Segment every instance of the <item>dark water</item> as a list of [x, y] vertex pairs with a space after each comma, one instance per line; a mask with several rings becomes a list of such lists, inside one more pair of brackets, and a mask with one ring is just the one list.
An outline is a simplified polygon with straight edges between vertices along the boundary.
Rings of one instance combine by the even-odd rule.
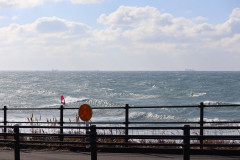
[[[132, 106], [146, 106], [179, 105], [199, 105], [200, 102], [204, 102], [204, 104], [240, 104], [240, 72], [139, 72], [76, 72], [50, 71], [48, 72], [0, 72], [0, 107], [7, 106], [11, 108], [20, 107], [25, 108], [32, 107], [36, 108], [55, 107], [59, 107], [60, 103], [60, 96], [62, 95], [66, 98], [66, 103], [65, 107], [79, 107], [82, 103], [87, 103], [94, 107], [103, 107], [124, 106], [128, 104]], [[199, 109], [188, 109], [184, 108], [178, 109], [132, 109], [130, 113], [130, 119], [133, 121], [191, 121], [199, 119]], [[215, 120], [240, 120], [239, 114], [240, 108], [222, 108], [214, 107], [205, 110], [205, 118], [210, 121]], [[124, 111], [120, 110], [110, 110], [104, 111], [98, 110], [94, 112], [93, 121], [98, 121], [103, 119], [114, 120], [124, 120]], [[22, 119], [26, 120], [26, 115], [31, 113], [24, 112], [23, 114], [13, 112], [10, 119], [18, 120]], [[41, 112], [33, 113], [38, 116], [43, 116], [50, 117], [55, 114], [53, 112]], [[74, 117], [73, 113], [68, 113], [69, 118]], [[3, 120], [1, 115], [0, 120]]]

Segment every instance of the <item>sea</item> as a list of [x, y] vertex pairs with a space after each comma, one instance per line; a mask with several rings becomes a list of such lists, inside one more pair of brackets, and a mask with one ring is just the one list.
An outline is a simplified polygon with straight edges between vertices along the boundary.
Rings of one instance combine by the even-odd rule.
[[[92, 107], [123, 107], [127, 104], [132, 107], [141, 106], [147, 106], [143, 109], [139, 108], [131, 108], [129, 112], [129, 121], [136, 122], [182, 122], [199, 121], [199, 108], [184, 108], [180, 107], [172, 108], [147, 108], [151, 106], [186, 106], [190, 105], [197, 106], [202, 102], [206, 105], [217, 105], [217, 106], [204, 109], [204, 120], [209, 122], [220, 121], [240, 121], [240, 107], [217, 107], [226, 104], [240, 104], [240, 72], [191, 71], [60, 71], [55, 70], [51, 71], [0, 71], [0, 109], [6, 106], [11, 109], [20, 108], [26, 109], [27, 108], [59, 108], [61, 104], [60, 96], [64, 96], [66, 101], [65, 108], [78, 108], [83, 104], [88, 104]], [[35, 117], [34, 121], [45, 121], [51, 119], [59, 119], [59, 110], [8, 110], [8, 121], [15, 122], [19, 122], [28, 121], [31, 116]], [[125, 118], [125, 110], [121, 109], [114, 110], [112, 109], [94, 109], [91, 121], [96, 122], [104, 121], [107, 122], [124, 122]], [[64, 120], [74, 122], [78, 113], [77, 109], [73, 110], [64, 110]], [[0, 110], [0, 121], [3, 122], [3, 110]]]

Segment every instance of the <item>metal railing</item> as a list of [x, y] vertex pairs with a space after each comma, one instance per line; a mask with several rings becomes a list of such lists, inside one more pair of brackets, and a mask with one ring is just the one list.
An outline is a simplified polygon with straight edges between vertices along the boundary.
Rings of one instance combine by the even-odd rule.
[[[240, 107], [240, 105], [205, 105], [201, 102], [200, 105], [192, 106], [150, 106], [146, 107], [142, 106], [129, 106], [128, 104], [124, 107], [93, 107], [92, 110], [107, 109], [121, 109], [125, 110], [125, 122], [111, 122], [107, 121], [103, 122], [91, 122], [91, 127], [81, 127], [76, 125], [85, 123], [83, 122], [64, 122], [64, 112], [67, 110], [78, 110], [78, 108], [66, 108], [62, 105], [58, 108], [9, 108], [4, 105], [3, 112], [3, 119], [1, 128], [0, 139], [1, 145], [10, 144], [8, 145], [14, 144], [15, 152], [15, 159], [20, 159], [20, 149], [23, 147], [35, 144], [41, 144], [40, 146], [62, 147], [71, 148], [78, 148], [78, 149], [91, 151], [92, 160], [97, 159], [97, 148], [102, 151], [137, 152], [152, 152], [163, 153], [183, 154], [183, 160], [189, 160], [191, 154], [220, 154], [224, 152], [224, 154], [231, 154], [240, 155], [239, 151], [240, 147], [240, 134], [218, 135], [205, 135], [204, 130], [236, 130], [238, 133], [240, 129], [239, 125], [240, 121], [234, 121], [204, 122], [204, 108], [209, 107]], [[199, 122], [149, 122], [131, 121], [129, 117], [131, 109], [143, 109], [146, 108], [199, 108]], [[57, 122], [29, 122], [30, 121], [18, 122], [8, 121], [8, 110], [59, 110], [59, 119], [58, 126], [46, 126], [46, 124], [55, 123]], [[150, 135], [130, 133], [129, 131], [136, 131], [139, 130], [143, 130], [152, 131], [156, 130], [161, 131], [167, 131], [176, 130], [180, 132], [180, 134], [172, 134], [168, 132], [164, 134], [150, 134]], [[159, 124], [177, 124], [177, 127], [167, 126], [160, 127], [152, 126], [129, 126], [133, 124], [138, 125], [140, 124], [149, 125]], [[223, 124], [228, 122], [228, 126], [205, 126], [206, 123]], [[55, 131], [49, 133], [41, 131], [44, 129], [54, 129]], [[17, 126], [19, 125], [11, 126], [17, 123], [25, 123], [25, 125]], [[25, 132], [27, 128], [32, 130], [32, 132]], [[90, 149], [85, 148], [90, 145]], [[68, 133], [69, 129], [73, 132]], [[194, 124], [194, 126], [190, 126], [189, 124]], [[110, 126], [113, 124], [118, 126]], [[91, 130], [90, 133], [86, 131]], [[75, 124], [75, 126], [70, 125]], [[196, 130], [198, 131], [196, 135]]]
[[[66, 129], [82, 129], [91, 130], [86, 134], [66, 134], [68, 133], [60, 134], [52, 133], [48, 134], [40, 133], [23, 133], [22, 130], [29, 128], [33, 128], [33, 126], [22, 126], [16, 125], [14, 126], [0, 126], [14, 129], [13, 133], [0, 133], [0, 137], [1, 136], [13, 137], [14, 138], [0, 139], [0, 142], [5, 144], [10, 143], [14, 144], [14, 152], [15, 160], [20, 160], [20, 151], [22, 146], [31, 145], [35, 143], [43, 145], [57, 144], [59, 148], [63, 148], [66, 145], [77, 145], [84, 146], [81, 148], [85, 148], [85, 146], [90, 145], [89, 149], [85, 150], [91, 152], [91, 160], [97, 160], [97, 150], [99, 149], [103, 151], [126, 152], [152, 152], [156, 151], [160, 154], [162, 150], [165, 155], [167, 150], [171, 153], [175, 152], [174, 154], [178, 153], [183, 155], [183, 160], [190, 160], [190, 154], [202, 154], [200, 149], [197, 150], [193, 148], [200, 147], [204, 148], [209, 147], [218, 147], [239, 148], [234, 150], [230, 149], [226, 150], [218, 150], [226, 154], [228, 150], [231, 154], [240, 155], [239, 151], [240, 143], [230, 144], [217, 144], [207, 143], [208, 140], [229, 140], [240, 141], [240, 136], [238, 135], [192, 135], [190, 130], [203, 129], [240, 129], [240, 127], [190, 127], [190, 125], [185, 125], [182, 127], [128, 127], [127, 129], [136, 129], [154, 130], [158, 129], [171, 130], [182, 130], [184, 134], [180, 135], [174, 135], [170, 134], [164, 135], [128, 135], [128, 136], [121, 134], [101, 134], [101, 131], [107, 129], [126, 129], [125, 127], [96, 127], [96, 125], [92, 125], [89, 127], [62, 127], [40, 126], [35, 126], [34, 129], [41, 128], [52, 128], [57, 129], [61, 128]], [[147, 140], [156, 140], [156, 143], [150, 142], [152, 143], [143, 142], [140, 140]], [[173, 140], [177, 140], [180, 142], [172, 143], [167, 143], [162, 140], [169, 141]], [[174, 149], [160, 149], [157, 147], [165, 147], [176, 148]], [[122, 142], [126, 138], [131, 139], [131, 142]], [[202, 140], [206, 143], [201, 144], [194, 141]], [[215, 154], [217, 150], [216, 149], [207, 151], [211, 151], [211, 154]], [[42, 139], [43, 137], [47, 138], [48, 137], [55, 138], [51, 140]], [[63, 136], [66, 140], [61, 140], [58, 136]], [[74, 141], [81, 138], [83, 140]], [[31, 139], [28, 137], [34, 138], [36, 139]], [[104, 141], [105, 138], [108, 141]], [[138, 140], [140, 141], [132, 141], [134, 140]], [[148, 148], [150, 147], [156, 147], [154, 148]]]

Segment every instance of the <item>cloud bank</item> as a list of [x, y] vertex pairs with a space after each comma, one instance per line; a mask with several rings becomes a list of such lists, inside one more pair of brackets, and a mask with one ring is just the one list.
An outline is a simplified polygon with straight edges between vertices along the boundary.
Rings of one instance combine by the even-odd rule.
[[[20, 66], [24, 69], [31, 67], [30, 69], [49, 69], [54, 68], [72, 70], [171, 70], [180, 70], [191, 67], [195, 69], [204, 70], [238, 70], [240, 66], [238, 61], [240, 57], [240, 8], [235, 8], [224, 23], [215, 25], [207, 23], [205, 17], [197, 17], [194, 19], [189, 19], [182, 17], [175, 17], [169, 13], [163, 13], [151, 6], [139, 7], [120, 6], [117, 10], [108, 15], [104, 14], [100, 15], [96, 22], [106, 27], [102, 29], [93, 28], [85, 24], [55, 17], [42, 17], [30, 24], [12, 24], [6, 27], [0, 28], [0, 67], [6, 66], [14, 69], [13, 65]], [[44, 1], [34, 1], [39, 4]], [[76, 0], [75, 3], [80, 2]], [[8, 5], [14, 5], [9, 3]]]
[[105, 0], [0, 0], [0, 8], [29, 8], [36, 7], [36, 6], [44, 4], [46, 2], [57, 2], [68, 1], [74, 4], [89, 4], [100, 3], [104, 1]]

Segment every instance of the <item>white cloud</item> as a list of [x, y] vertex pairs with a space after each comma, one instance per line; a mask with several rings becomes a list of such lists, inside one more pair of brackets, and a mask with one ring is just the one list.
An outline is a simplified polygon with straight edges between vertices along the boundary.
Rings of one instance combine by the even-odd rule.
[[68, 1], [74, 4], [89, 4], [100, 3], [104, 1], [105, 0], [0, 0], [0, 8], [28, 8], [35, 7], [39, 5], [41, 5], [46, 2], [55, 2]]
[[0, 0], [0, 8], [21, 8], [34, 7], [38, 5], [41, 5], [42, 4], [44, 0]]
[[68, 30], [67, 23], [66, 25], [65, 21], [54, 17], [50, 18], [46, 17], [48, 18], [41, 18], [36, 21], [36, 30], [41, 33], [51, 33], [66, 32], [64, 31]]
[[[121, 6], [114, 12], [108, 15], [104, 14], [100, 15], [98, 19], [98, 23], [105, 24], [105, 29], [95, 29], [85, 24], [55, 17], [42, 17], [30, 24], [12, 24], [7, 27], [0, 28], [0, 55], [1, 57], [0, 64], [7, 67], [16, 66], [29, 67], [47, 69], [55, 68], [64, 69], [88, 69], [107, 69], [114, 70], [120, 68], [120, 69], [171, 70], [179, 70], [187, 68], [190, 63], [194, 69], [206, 69], [205, 66], [211, 69], [212, 63], [217, 64], [219, 61], [219, 66], [215, 65], [215, 70], [238, 70], [240, 66], [237, 61], [240, 57], [240, 50], [239, 46], [240, 42], [240, 23], [239, 8], [234, 9], [227, 21], [221, 24], [215, 25], [206, 22], [200, 23], [192, 19], [188, 19], [183, 17], [176, 17], [168, 13], [163, 13], [153, 7], [135, 7]], [[221, 63], [225, 60], [232, 61], [231, 63]]]
[[5, 16], [0, 16], [0, 20], [3, 19], [7, 19], [7, 17]]
[[199, 22], [203, 21], [207, 21], [208, 19], [208, 18], [200, 16], [199, 16], [194, 19], [197, 21], [201, 21]]
[[105, 0], [70, 0], [71, 3], [76, 4], [92, 4], [97, 3], [101, 3]]
[[[11, 53], [11, 50], [17, 51], [20, 54], [24, 55], [28, 52], [33, 54], [37, 54], [40, 50], [44, 50], [45, 53], [50, 55], [59, 53], [68, 52], [69, 45], [74, 43], [76, 40], [81, 47], [81, 44], [87, 36], [91, 36], [90, 29], [87, 25], [75, 22], [69, 21], [55, 17], [42, 17], [44, 18], [37, 19], [34, 23], [30, 24], [21, 25], [15, 24], [0, 29], [0, 40], [2, 48], [6, 49], [6, 51]], [[14, 48], [10, 49], [9, 46], [14, 46]]]
[[[240, 42], [239, 38], [240, 32], [240, 19], [239, 8], [234, 9], [228, 20], [224, 23], [215, 25], [205, 22], [207, 19], [199, 17], [193, 20], [180, 17], [175, 17], [168, 13], [162, 13], [153, 7], [141, 7], [143, 8], [121, 6], [114, 12], [108, 15], [103, 14], [99, 17], [98, 22], [107, 25], [106, 31], [101, 31], [98, 36], [103, 39], [114, 41], [117, 43], [128, 42], [124, 46], [128, 49], [129, 53], [142, 54], [153, 57], [158, 56], [160, 60], [164, 57], [165, 60], [177, 59], [187, 64], [191, 61], [192, 65], [198, 66], [195, 68], [204, 68], [199, 61], [204, 61], [205, 65], [209, 67], [212, 66], [211, 62], [216, 61], [222, 64], [226, 58], [230, 60], [233, 56], [231, 65], [227, 63], [222, 65], [219, 64], [218, 69], [223, 71], [224, 68], [229, 68], [237, 70], [239, 66], [235, 56], [240, 57], [240, 51], [239, 46]], [[175, 62], [174, 66], [180, 66], [183, 68], [184, 65], [179, 62]], [[208, 56], [213, 61], [205, 60]], [[231, 67], [233, 64], [238, 67]], [[168, 66], [173, 63], [166, 64], [162, 62]], [[200, 24], [200, 20], [204, 22]], [[197, 19], [199, 21], [195, 23]]]
[[179, 43], [186, 42], [199, 41], [207, 39], [214, 41], [219, 37], [232, 36], [229, 32], [230, 31], [236, 34], [240, 33], [240, 17], [238, 13], [240, 9], [234, 9], [230, 19], [223, 24], [215, 25], [210, 24], [205, 22], [203, 23], [196, 23], [192, 20], [181, 17], [174, 17], [170, 14], [166, 13], [160, 13], [156, 8], [152, 7], [141, 7], [143, 8], [120, 6], [118, 10], [108, 15], [103, 14], [99, 17], [98, 22], [105, 24], [110, 26], [106, 30], [102, 36], [109, 36], [105, 33], [111, 33], [117, 29], [122, 31], [121, 35], [135, 41], [154, 42], [158, 43], [163, 42], [172, 42]]
[[11, 20], [15, 20], [19, 17], [17, 16], [13, 16], [12, 15]]
[[232, 12], [230, 16], [230, 18], [238, 18], [239, 20], [240, 16], [240, 8], [235, 8]]
[[15, 20], [19, 17], [17, 16], [8, 17], [6, 16], [0, 16], [0, 20], [10, 19], [14, 21]]
[[136, 25], [141, 25], [145, 20], [144, 24], [149, 21], [152, 21], [157, 20], [159, 13], [157, 9], [156, 8], [147, 6], [148, 7], [134, 7], [124, 6], [120, 6], [117, 10], [109, 15], [102, 14], [99, 18], [98, 21], [99, 23], [108, 24], [114, 26], [123, 26], [136, 27]]

